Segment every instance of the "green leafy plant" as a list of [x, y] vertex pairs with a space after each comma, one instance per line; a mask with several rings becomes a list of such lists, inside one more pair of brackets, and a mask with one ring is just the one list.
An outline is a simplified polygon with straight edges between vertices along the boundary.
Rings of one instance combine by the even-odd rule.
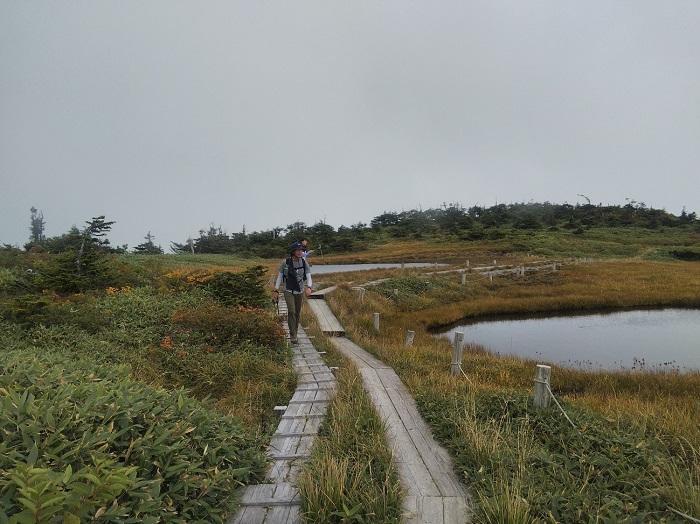
[[269, 299], [264, 287], [264, 281], [266, 274], [266, 269], [262, 266], [254, 266], [239, 273], [229, 272], [218, 272], [205, 284], [205, 288], [220, 302], [228, 306], [244, 306], [262, 308], [269, 306]]
[[242, 344], [246, 343], [269, 349], [278, 347], [283, 340], [283, 332], [273, 314], [263, 310], [244, 307], [229, 308], [214, 304], [210, 304], [194, 309], [177, 310], [173, 315], [172, 320], [175, 327], [175, 340], [186, 340], [199, 343], [207, 344], [216, 351], [234, 351]]
[[14, 350], [0, 355], [0, 522], [76, 522], [95, 519], [105, 522], [190, 522], [204, 519], [209, 522], [222, 522], [230, 512], [236, 487], [261, 478], [265, 460], [259, 443], [231, 418], [218, 414], [192, 399], [183, 391], [168, 391], [151, 388], [130, 379], [126, 368], [104, 366], [63, 356]]

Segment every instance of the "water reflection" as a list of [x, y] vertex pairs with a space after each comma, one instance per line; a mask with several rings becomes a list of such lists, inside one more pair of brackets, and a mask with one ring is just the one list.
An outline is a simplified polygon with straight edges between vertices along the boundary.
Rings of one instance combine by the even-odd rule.
[[[379, 263], [357, 264], [339, 264], [317, 265], [312, 263], [312, 272], [314, 275], [321, 274], [367, 270], [380, 269], [388, 269], [399, 268], [403, 265], [400, 263]], [[445, 266], [445, 264], [423, 263], [405, 263], [404, 268], [417, 268], [438, 267]]]
[[608, 313], [538, 318], [497, 320], [463, 324], [438, 335], [453, 338], [454, 331], [464, 331], [466, 343], [478, 344], [497, 354], [510, 354], [582, 369], [636, 369], [680, 371], [700, 370], [700, 309], [639, 310]]

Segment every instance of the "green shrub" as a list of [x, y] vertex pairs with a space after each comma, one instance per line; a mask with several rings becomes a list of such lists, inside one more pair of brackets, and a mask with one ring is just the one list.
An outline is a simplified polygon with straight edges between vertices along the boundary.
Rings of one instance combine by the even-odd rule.
[[249, 344], [266, 348], [274, 348], [279, 346], [283, 340], [283, 332], [277, 320], [273, 314], [263, 310], [243, 307], [230, 308], [212, 304], [193, 309], [187, 309], [176, 311], [173, 315], [172, 320], [175, 327], [174, 341], [188, 341], [207, 345], [217, 351], [235, 351], [240, 345]]
[[17, 284], [18, 278], [16, 272], [8, 268], [0, 267], [0, 293], [5, 292], [11, 289]]
[[260, 479], [264, 466], [264, 458], [258, 442], [244, 432], [236, 421], [210, 410], [181, 391], [170, 392], [149, 387], [129, 379], [127, 369], [96, 364], [63, 356], [15, 351], [0, 353], [0, 522], [80, 522], [88, 520], [103, 522], [223, 522], [232, 509], [232, 495], [238, 486]]
[[0, 318], [19, 324], [26, 328], [36, 326], [72, 325], [93, 333], [108, 323], [108, 315], [98, 310], [93, 298], [83, 295], [73, 295], [65, 299], [50, 295], [24, 294], [0, 299]]
[[399, 294], [421, 295], [425, 293], [433, 286], [427, 277], [415, 276], [411, 276], [407, 277], [391, 278], [375, 287], [380, 293], [388, 297], [391, 297], [395, 295], [394, 290], [398, 290]]
[[687, 250], [674, 250], [670, 251], [671, 256], [675, 258], [680, 260], [691, 261], [700, 261], [700, 251], [696, 251], [685, 249]]
[[243, 306], [259, 308], [269, 307], [270, 300], [265, 290], [264, 282], [266, 271], [263, 266], [254, 266], [239, 273], [227, 272], [218, 272], [205, 284], [205, 288], [220, 302], [228, 306]]
[[48, 289], [60, 292], [82, 292], [95, 289], [103, 289], [109, 286], [119, 285], [113, 256], [97, 251], [87, 251], [81, 259], [81, 269], [77, 270], [76, 253], [71, 251], [49, 256], [38, 266], [39, 274], [39, 284], [42, 289]]
[[[185, 387], [197, 397], [207, 396], [221, 402], [220, 406], [225, 409], [231, 406], [232, 412], [253, 424], [261, 423], [265, 425], [272, 416], [275, 426], [277, 421], [271, 410], [272, 406], [286, 402], [295, 386], [296, 382], [293, 372], [283, 366], [287, 351], [280, 351], [278, 357], [273, 360], [269, 356], [261, 354], [259, 349], [242, 346], [234, 353], [219, 353], [197, 347], [174, 346], [152, 348], [148, 353], [149, 361], [163, 383], [180, 385]], [[261, 418], [255, 421], [251, 416], [252, 412]]]

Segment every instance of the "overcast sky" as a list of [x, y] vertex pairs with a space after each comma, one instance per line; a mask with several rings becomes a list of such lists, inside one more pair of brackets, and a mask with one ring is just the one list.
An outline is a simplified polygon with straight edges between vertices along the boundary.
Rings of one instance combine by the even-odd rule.
[[149, 228], [164, 247], [213, 222], [230, 231], [265, 229], [299, 220], [337, 225], [365, 221], [382, 212], [458, 201], [466, 205], [521, 201], [576, 202], [581, 192], [596, 202], [621, 202], [627, 197], [678, 213], [683, 205], [700, 212], [700, 1], [620, 1], [339, 1], [59, 1], [0, 0], [0, 242], [23, 243], [27, 238], [30, 206], [43, 210], [51, 236], [100, 213], [116, 221], [111, 242], [137, 244]]

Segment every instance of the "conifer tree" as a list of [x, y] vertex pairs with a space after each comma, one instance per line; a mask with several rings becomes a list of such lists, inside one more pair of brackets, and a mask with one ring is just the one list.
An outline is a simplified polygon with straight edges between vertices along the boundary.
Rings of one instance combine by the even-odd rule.
[[147, 234], [144, 238], [145, 242], [138, 245], [134, 247], [134, 252], [142, 254], [163, 254], [163, 250], [161, 246], [154, 243], [155, 235], [154, 237], [149, 230]]

